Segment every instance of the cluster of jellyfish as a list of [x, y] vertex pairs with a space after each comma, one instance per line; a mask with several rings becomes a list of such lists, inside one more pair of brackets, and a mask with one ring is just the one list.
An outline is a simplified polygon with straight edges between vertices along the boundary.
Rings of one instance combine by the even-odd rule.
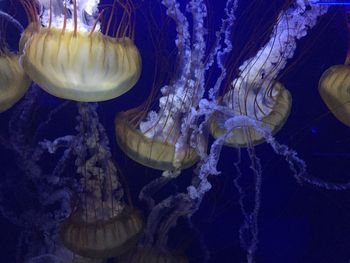
[[[139, 107], [117, 113], [114, 121], [116, 144], [129, 158], [143, 166], [159, 171], [158, 176], [143, 186], [138, 196], [148, 205], [147, 212], [135, 206], [126, 184], [127, 178], [114, 158], [111, 148], [111, 141], [98, 113], [98, 103], [112, 99], [119, 103], [119, 97], [137, 85], [142, 72], [142, 52], [137, 48], [135, 18], [139, 4], [130, 0], [115, 0], [109, 5], [99, 5], [99, 0], [20, 0], [21, 7], [27, 15], [26, 28], [7, 12], [0, 11], [2, 26], [0, 45], [0, 112], [13, 111], [7, 125], [11, 135], [0, 137], [0, 144], [15, 156], [19, 171], [16, 176], [0, 186], [1, 214], [23, 229], [19, 242], [16, 261], [28, 263], [70, 263], [135, 262], [160, 263], [191, 262], [185, 254], [169, 247], [168, 234], [181, 218], [190, 218], [198, 210], [205, 195], [211, 188], [211, 178], [220, 174], [217, 166], [223, 146], [246, 150], [251, 162], [250, 167], [254, 177], [254, 185], [249, 194], [240, 184], [241, 171], [239, 162], [232, 163], [237, 173], [234, 183], [240, 196], [239, 203], [243, 219], [238, 235], [248, 263], [255, 262], [259, 239], [258, 218], [261, 204], [262, 172], [260, 161], [254, 152], [258, 144], [269, 144], [277, 155], [283, 156], [297, 181], [329, 190], [347, 190], [350, 183], [340, 184], [324, 181], [307, 173], [306, 164], [294, 150], [276, 140], [274, 135], [282, 129], [290, 114], [292, 105], [292, 95], [279, 79], [289, 60], [293, 58], [298, 43], [329, 9], [328, 5], [317, 5], [307, 0], [286, 1], [275, 14], [273, 23], [259, 49], [246, 60], [233, 60], [232, 31], [238, 19], [237, 11], [241, 1], [227, 0], [221, 13], [221, 26], [216, 29], [208, 28], [208, 2], [201, 0], [191, 0], [183, 3], [177, 0], [151, 0], [160, 4], [160, 9], [166, 17], [165, 26], [174, 26], [176, 32], [174, 64], [168, 70], [168, 79], [158, 76], [148, 97]], [[325, 72], [319, 82], [320, 97], [338, 120], [350, 127], [349, 87], [350, 86], [349, 55], [343, 65], [335, 65]], [[39, 139], [38, 133], [65, 107], [70, 107], [75, 102], [78, 112], [72, 133], [50, 139]], [[39, 99], [43, 91], [62, 99], [63, 103], [48, 113], [47, 120], [33, 127], [36, 122]], [[5, 202], [8, 197], [7, 184], [13, 184], [15, 179], [24, 196], [34, 203], [32, 207], [22, 207], [22, 212], [15, 211]], [[192, 178], [185, 190], [173, 193], [156, 200], [153, 196], [170, 182], [180, 176], [186, 169], [192, 171]], [[18, 30], [21, 35], [16, 53], [6, 43], [6, 28]], [[42, 158], [55, 158], [55, 165], [48, 170]], [[248, 194], [253, 195], [253, 206], [247, 206], [244, 198]], [[209, 43], [209, 35], [214, 35], [215, 39]]]

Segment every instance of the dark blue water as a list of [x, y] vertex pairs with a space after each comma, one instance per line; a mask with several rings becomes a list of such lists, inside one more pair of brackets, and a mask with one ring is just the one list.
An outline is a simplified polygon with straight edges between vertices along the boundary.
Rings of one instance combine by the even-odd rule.
[[[283, 157], [277, 156], [267, 144], [255, 147], [256, 155], [261, 160], [263, 176], [261, 211], [259, 215], [259, 240], [256, 258], [256, 263], [345, 263], [350, 261], [350, 191], [328, 191], [305, 184], [298, 184]], [[308, 172], [314, 176], [330, 182], [345, 183], [350, 181], [350, 130], [330, 113], [318, 94], [318, 82], [323, 72], [332, 65], [343, 63], [347, 48], [347, 32], [344, 11], [340, 8], [332, 8], [298, 45], [294, 58], [288, 62], [287, 69], [280, 75], [280, 80], [292, 94], [293, 101], [291, 114], [283, 128], [276, 136], [276, 140], [293, 148], [306, 163]], [[181, 249], [188, 257], [190, 262], [210, 262], [246, 262], [246, 251], [241, 248], [238, 232], [243, 220], [238, 203], [239, 196], [233, 184], [236, 173], [234, 165], [238, 153], [235, 149], [224, 147], [218, 167], [222, 174], [210, 178], [213, 187], [206, 195], [199, 209], [190, 219], [180, 219], [177, 226], [168, 234], [170, 247]], [[164, 29], [155, 28], [153, 21], [164, 22], [165, 11], [157, 1], [136, 1], [135, 43], [140, 49], [143, 66], [141, 78], [133, 89], [116, 99], [99, 103], [99, 115], [109, 137], [113, 156], [123, 172], [135, 206], [144, 211], [144, 203], [138, 200], [138, 193], [144, 185], [162, 174], [158, 171], [144, 167], [128, 158], [115, 144], [114, 119], [116, 113], [139, 106], [147, 97], [151, 90], [155, 71], [155, 54], [159, 54], [165, 61], [173, 58], [175, 30], [172, 22]], [[14, 263], [22, 250], [18, 245], [24, 226], [16, 224], [15, 215], [24, 217], [29, 210], [40, 207], [35, 201], [35, 187], [25, 181], [23, 173], [17, 166], [22, 164], [10, 150], [0, 147], [0, 183], [2, 191], [0, 198], [1, 211], [8, 214], [0, 215], [0, 263]], [[259, 37], [268, 31], [283, 1], [257, 0], [253, 4], [243, 3], [238, 8], [238, 20], [232, 34], [233, 51], [230, 59], [241, 62], [256, 52], [266, 39]], [[38, 131], [36, 142], [45, 139], [53, 139], [66, 134], [74, 133], [76, 106], [74, 102], [70, 102], [53, 116], [52, 120]], [[28, 138], [47, 117], [47, 112], [66, 102], [41, 91], [30, 125], [25, 127]], [[208, 45], [212, 44], [223, 13], [224, 1], [209, 0]], [[189, 169], [161, 192], [165, 197], [177, 191], [184, 191], [190, 183], [193, 170]], [[27, 24], [25, 13], [17, 1], [0, 1], [0, 8], [16, 17], [23, 25]], [[0, 114], [0, 135], [5, 138], [9, 137], [8, 124], [16, 111], [16, 107]], [[6, 30], [6, 40], [11, 50], [16, 50], [20, 34], [9, 24], [1, 30]], [[57, 160], [57, 156], [47, 156], [41, 164], [43, 170], [48, 171]], [[249, 174], [250, 160], [242, 149], [243, 158], [241, 166], [243, 174]], [[156, 49], [151, 39], [160, 35], [163, 50]], [[247, 45], [252, 45], [251, 49], [242, 54], [241, 50]], [[248, 183], [245, 191], [255, 190]], [[34, 242], [28, 246], [39, 246]], [[111, 4], [110, 0], [101, 4]]]

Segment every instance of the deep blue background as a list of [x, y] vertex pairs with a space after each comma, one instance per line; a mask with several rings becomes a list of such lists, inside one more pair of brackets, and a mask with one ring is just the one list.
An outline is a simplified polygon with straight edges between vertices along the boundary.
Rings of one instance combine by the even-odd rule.
[[[259, 217], [260, 239], [257, 259], [257, 263], [347, 263], [350, 259], [350, 191], [336, 192], [322, 190], [306, 185], [298, 185], [284, 159], [274, 154], [268, 145], [264, 144], [256, 147], [256, 152], [263, 166], [263, 185], [261, 213]], [[309, 173], [317, 177], [334, 182], [350, 182], [350, 133], [349, 129], [334, 118], [322, 102], [317, 89], [318, 81], [323, 72], [332, 65], [343, 63], [347, 45], [347, 35], [344, 11], [334, 8], [320, 22], [308, 36], [300, 41], [295, 58], [289, 64], [288, 70], [281, 76], [280, 80], [292, 94], [293, 100], [292, 112], [284, 127], [276, 136], [279, 142], [284, 143], [295, 149], [307, 164]], [[204, 243], [210, 255], [210, 262], [245, 262], [245, 252], [239, 247], [238, 230], [242, 220], [238, 204], [238, 195], [233, 186], [233, 180], [236, 175], [233, 163], [236, 157], [236, 149], [224, 148], [219, 165], [222, 174], [211, 179], [214, 188], [206, 195], [199, 211], [193, 216], [192, 220], [199, 234], [192, 233], [189, 241], [187, 236], [188, 224], [184, 219], [180, 221], [176, 232], [171, 232], [170, 239], [176, 241], [188, 241], [186, 252], [192, 262], [203, 262], [203, 247], [200, 243]], [[114, 140], [113, 118], [117, 112], [135, 107], [146, 99], [152, 87], [155, 66], [154, 53], [167, 57], [174, 46], [174, 26], [171, 22], [162, 39], [166, 50], [155, 50], [148, 27], [152, 27], [151, 20], [147, 12], [151, 5], [155, 21], [164, 21], [159, 16], [164, 14], [164, 9], [146, 1], [138, 4], [135, 41], [140, 50], [143, 62], [142, 76], [137, 85], [131, 91], [116, 99], [100, 103], [99, 111], [101, 120], [108, 132], [114, 156], [123, 170], [136, 205], [143, 206], [137, 199], [138, 192], [144, 184], [160, 175], [160, 172], [143, 167], [126, 157], [118, 148]], [[237, 25], [232, 38], [234, 45], [233, 59], [239, 55], [243, 47], [248, 44], [259, 46], [258, 36], [266, 29], [256, 33], [254, 29], [264, 26], [264, 22], [268, 25], [271, 18], [283, 1], [260, 0], [253, 6], [243, 3], [240, 8]], [[16, 244], [20, 230], [0, 215], [0, 249], [2, 253], [0, 262], [15, 262]], [[73, 102], [56, 116], [51, 124], [41, 132], [41, 137], [51, 139], [73, 131], [76, 110]], [[220, 24], [224, 1], [208, 1], [210, 18], [208, 26], [212, 34]], [[42, 114], [58, 105], [63, 101], [43, 93], [40, 102]], [[0, 7], [12, 13], [25, 25], [26, 19], [19, 5], [1, 1]], [[0, 150], [0, 175], [4, 174], [14, 165], [8, 152]], [[192, 171], [186, 171], [174, 184], [181, 190], [189, 183]], [[7, 42], [15, 50], [19, 35], [9, 25]], [[0, 131], [5, 133], [8, 120], [12, 115], [10, 111], [0, 114]], [[245, 157], [243, 167], [249, 165], [249, 160]], [[10, 205], [13, 200], [6, 200]], [[16, 184], [12, 190], [16, 192]], [[214, 38], [210, 35], [209, 42]]]

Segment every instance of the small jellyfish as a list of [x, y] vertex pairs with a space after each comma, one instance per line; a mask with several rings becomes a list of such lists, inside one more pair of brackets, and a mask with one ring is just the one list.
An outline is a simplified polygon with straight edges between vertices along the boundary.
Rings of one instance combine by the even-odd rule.
[[[23, 35], [22, 43], [23, 51], [21, 58], [22, 65], [27, 74], [47, 92], [61, 98], [87, 102], [108, 100], [119, 96], [126, 92], [134, 86], [139, 78], [141, 70], [141, 58], [138, 50], [133, 41], [132, 5], [129, 1], [119, 5], [124, 13], [120, 19], [118, 29], [113, 33], [114, 37], [107, 36], [112, 29], [113, 11], [118, 8], [115, 0], [105, 33], [97, 31], [99, 27], [99, 19], [103, 12], [95, 19], [97, 8], [82, 4], [77, 5], [77, 0], [74, 0], [72, 5], [65, 2], [64, 6], [55, 1], [38, 1], [43, 13], [39, 19], [37, 8], [31, 0], [22, 0], [30, 21], [30, 27], [36, 30], [29, 30], [28, 34]], [[73, 13], [72, 19], [67, 15]]]

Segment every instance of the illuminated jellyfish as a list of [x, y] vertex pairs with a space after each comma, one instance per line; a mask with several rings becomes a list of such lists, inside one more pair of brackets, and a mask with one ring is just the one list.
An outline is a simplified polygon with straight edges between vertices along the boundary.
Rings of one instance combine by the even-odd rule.
[[[76, 156], [75, 164], [77, 168], [77, 172], [80, 176], [79, 182], [81, 189], [81, 193], [74, 193], [80, 196], [78, 204], [69, 218], [63, 224], [61, 231], [61, 238], [64, 245], [74, 253], [84, 257], [91, 258], [106, 259], [123, 253], [136, 244], [140, 233], [143, 227], [143, 223], [139, 212], [131, 206], [126, 204], [123, 200], [123, 191], [118, 180], [118, 171], [111, 157], [108, 144], [108, 140], [103, 127], [99, 122], [96, 110], [97, 104], [79, 104], [79, 123], [76, 129], [79, 133], [72, 142], [71, 148]], [[57, 142], [52, 145], [59, 144], [59, 139]]]
[[[324, 72], [319, 82], [319, 92], [323, 100], [329, 109], [334, 115], [337, 119], [346, 125], [350, 126], [350, 68], [350, 47], [348, 47], [348, 51], [346, 59], [344, 65], [337, 65], [333, 66]], [[350, 40], [350, 21], [349, 14], [350, 10], [347, 10], [348, 14], [348, 37]]]
[[[262, 126], [270, 130], [272, 135], [278, 132], [284, 124], [288, 117], [291, 109], [292, 101], [291, 95], [287, 89], [277, 80], [277, 76], [287, 63], [287, 60], [293, 56], [294, 50], [293, 44], [298, 39], [306, 35], [307, 21], [298, 21], [299, 16], [295, 16], [294, 20], [291, 14], [286, 13], [279, 17], [278, 23], [274, 28], [270, 40], [263, 48], [259, 50], [256, 56], [245, 61], [239, 68], [238, 78], [231, 80], [231, 85], [227, 85], [224, 96], [216, 98], [219, 104], [228, 109], [229, 115], [236, 116], [246, 116], [260, 122]], [[225, 144], [234, 147], [250, 147], [264, 142], [265, 138], [251, 126], [236, 126], [225, 140]], [[209, 122], [209, 130], [215, 139], [227, 133], [227, 129], [225, 129], [225, 121], [230, 117], [223, 112], [217, 111], [211, 115]], [[295, 32], [289, 32], [291, 29], [290, 23], [297, 23], [297, 28], [302, 22], [301, 28], [294, 29]], [[294, 12], [302, 15], [304, 11], [301, 7]], [[282, 36], [282, 40], [276, 41]], [[229, 77], [234, 74], [228, 73]]]
[[[180, 10], [178, 4], [174, 1], [169, 0], [161, 2], [167, 9], [167, 15], [176, 22], [177, 39], [176, 40], [177, 54], [176, 71], [169, 84], [162, 87], [161, 90], [162, 95], [159, 100], [159, 111], [150, 110], [150, 106], [155, 92], [153, 89], [152, 95], [146, 103], [138, 108], [117, 114], [115, 121], [116, 138], [119, 145], [124, 152], [133, 160], [145, 166], [164, 171], [171, 171], [162, 174], [176, 176], [180, 170], [188, 168], [198, 161], [199, 157], [194, 147], [191, 147], [188, 142], [191, 132], [190, 130], [184, 131], [181, 124], [189, 121], [188, 114], [192, 108], [196, 107], [203, 94], [204, 84], [202, 77], [205, 74], [203, 60], [205, 55], [203, 51], [205, 44], [203, 34], [199, 33], [194, 34], [191, 46], [191, 36], [189, 32], [189, 23], [186, 17]], [[201, 31], [203, 27], [203, 16], [194, 16], [195, 30]], [[206, 148], [206, 143], [203, 136], [198, 136], [198, 147]], [[205, 6], [202, 12], [206, 13]], [[144, 117], [148, 111], [147, 118]], [[177, 146], [181, 143], [181, 147]]]
[[142, 119], [142, 107], [116, 115], [116, 131], [118, 143], [129, 157], [146, 166], [165, 171], [169, 171], [144, 186], [138, 197], [147, 203], [149, 211], [145, 228], [137, 248], [119, 257], [116, 262], [164, 262], [168, 263], [177, 262], [188, 262], [188, 258], [184, 255], [183, 251], [176, 251], [169, 247], [168, 240], [169, 231], [177, 225], [177, 220], [181, 217], [190, 217], [195, 210], [196, 205], [186, 193], [174, 193], [163, 199], [156, 201], [153, 195], [172, 180], [172, 175], [178, 175], [177, 171], [193, 165], [200, 158], [196, 148], [206, 151], [206, 143], [202, 135], [196, 136], [197, 147], [189, 145], [191, 134], [191, 126], [196, 124], [198, 120], [189, 118], [189, 111], [198, 106], [198, 102], [204, 93], [204, 79], [206, 68], [206, 47], [205, 38], [206, 30], [204, 21], [206, 17], [206, 5], [200, 0], [191, 0], [186, 6], [186, 10], [192, 17], [193, 27], [196, 31], [191, 43], [189, 24], [187, 18], [176, 1], [172, 0], [162, 1], [168, 16], [176, 22], [177, 38], [176, 44], [178, 49], [177, 58], [179, 65], [178, 72], [170, 84], [162, 88], [162, 96], [159, 101], [160, 108], [159, 112], [150, 111], [146, 120]]
[[[199, 198], [192, 197], [190, 190], [184, 193], [178, 192], [171, 194], [166, 198], [159, 201], [154, 199], [154, 195], [173, 179], [167, 176], [163, 176], [157, 178], [143, 187], [138, 197], [147, 203], [149, 212], [145, 229], [137, 248], [119, 257], [116, 262], [164, 262], [168, 263], [183, 262], [189, 262], [187, 257], [182, 250], [174, 250], [169, 247], [168, 240], [168, 236], [171, 229], [175, 227], [179, 218], [183, 217], [189, 220], [192, 215], [198, 208], [200, 203]], [[186, 11], [192, 15], [193, 19], [193, 27], [196, 33], [192, 43], [192, 54], [191, 58], [196, 82], [200, 84], [196, 95], [200, 98], [204, 95], [205, 72], [214, 64], [214, 54], [220, 50], [220, 55], [224, 55], [231, 49], [221, 42], [229, 43], [222, 39], [224, 35], [228, 36], [234, 20], [235, 19], [233, 13], [237, 5], [237, 1], [227, 1], [225, 12], [226, 16], [220, 29], [216, 34], [217, 40], [214, 51], [207, 55], [206, 50], [205, 36], [207, 31], [204, 25], [206, 16], [206, 4], [200, 0], [191, 0], [186, 7]], [[178, 140], [174, 144], [173, 148], [178, 151], [188, 150], [189, 144], [196, 150], [196, 154], [200, 156], [206, 151], [206, 143], [204, 143], [202, 138], [203, 134], [199, 133], [194, 134], [192, 131], [198, 124], [196, 112], [197, 104], [192, 104], [187, 113], [181, 120], [181, 128]], [[167, 14], [176, 21], [179, 43], [184, 40], [183, 36], [188, 34], [188, 23], [184, 13], [180, 10], [180, 6], [175, 0], [171, 0], [161, 2], [167, 9]], [[160, 98], [160, 110], [167, 109], [166, 100], [179, 99], [183, 89], [178, 87], [179, 92], [174, 93], [178, 97], [171, 96], [170, 98], [164, 97]], [[192, 188], [197, 189], [200, 178], [195, 175]], [[161, 127], [165, 121], [158, 117], [163, 123], [157, 123], [157, 119], [155, 119], [158, 131], [161, 132]], [[208, 257], [207, 250], [203, 248], [203, 257], [204, 263]], [[178, 45], [179, 52], [178, 56], [185, 53], [181, 53], [181, 45]], [[180, 57], [180, 62], [183, 62], [186, 57]], [[115, 122], [118, 127], [118, 115]], [[207, 58], [204, 60], [195, 58]], [[156, 113], [151, 113], [157, 117]], [[140, 127], [142, 131], [142, 123]]]
[[[271, 80], [255, 83], [250, 83], [249, 81], [245, 81], [243, 76], [243, 80], [236, 79], [233, 83], [233, 89], [226, 93], [223, 98], [223, 104], [233, 109], [232, 110], [232, 114], [239, 115], [245, 115], [255, 119], [262, 123], [262, 125], [271, 130], [271, 134], [275, 134], [283, 126], [289, 115], [292, 102], [291, 96], [288, 90], [279, 82]], [[264, 142], [266, 139], [253, 128], [255, 127], [243, 126], [232, 130], [231, 135], [226, 138], [225, 143], [227, 145], [235, 147], [244, 147], [253, 146]], [[224, 113], [216, 112], [211, 117], [209, 124], [209, 129], [214, 138], [217, 138], [226, 133], [227, 131], [224, 127], [224, 123], [227, 118]]]
[[[5, 30], [1, 31], [0, 50], [0, 112], [4, 112], [10, 108], [20, 100], [29, 88], [31, 81], [27, 76], [19, 63], [19, 55], [10, 51], [7, 47], [5, 41]], [[15, 27], [21, 31], [23, 31], [23, 29], [19, 22], [4, 12], [0, 11], [0, 17], [1, 17], [11, 22]]]
[[[39, 0], [35, 2], [31, 0], [23, 0], [22, 2], [27, 12], [30, 22], [28, 30], [23, 35], [21, 42], [23, 53], [21, 57], [21, 62], [26, 73], [47, 92], [57, 97], [79, 101], [100, 101], [112, 99], [121, 95], [133, 87], [139, 78], [141, 70], [141, 60], [140, 55], [133, 41], [134, 29], [132, 15], [132, 4], [129, 0], [122, 3], [115, 0], [107, 24], [105, 34], [99, 31], [99, 19], [103, 11], [96, 19], [98, 1], [90, 0], [83, 0], [65, 1], [53, 0], [49, 1]], [[112, 32], [113, 13], [117, 7], [123, 10], [116, 32]], [[36, 4], [40, 7], [41, 13], [39, 18]], [[114, 34], [113, 38], [107, 35]]]

